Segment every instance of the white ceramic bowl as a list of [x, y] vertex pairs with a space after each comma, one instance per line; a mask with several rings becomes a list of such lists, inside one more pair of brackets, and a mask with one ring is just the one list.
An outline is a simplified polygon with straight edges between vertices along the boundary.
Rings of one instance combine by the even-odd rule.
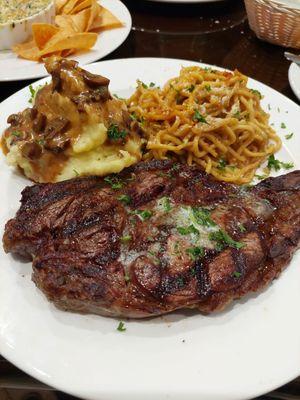
[[55, 15], [55, 5], [54, 1], [51, 1], [46, 8], [41, 9], [38, 13], [20, 20], [13, 22], [11, 21], [7, 23], [0, 24], [0, 50], [10, 49], [16, 44], [21, 43], [29, 39], [32, 34], [32, 30], [31, 28], [33, 23], [52, 23], [54, 19]]

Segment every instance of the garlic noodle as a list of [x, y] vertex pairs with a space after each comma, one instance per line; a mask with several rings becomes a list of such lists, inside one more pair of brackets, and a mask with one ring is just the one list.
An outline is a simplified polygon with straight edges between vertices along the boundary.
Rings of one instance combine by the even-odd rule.
[[170, 79], [162, 88], [154, 87], [152, 83], [149, 87], [143, 83], [138, 81], [137, 89], [128, 101], [128, 106], [132, 116], [140, 122], [147, 141], [145, 159], [163, 159], [171, 156], [189, 164], [199, 164], [206, 172], [211, 174], [219, 180], [241, 184], [250, 182], [253, 177], [258, 166], [270, 155], [275, 153], [281, 146], [281, 141], [269, 124], [269, 115], [263, 111], [260, 105], [261, 94], [257, 91], [247, 88], [247, 77], [237, 71], [231, 72], [218, 71], [207, 68], [195, 67], [182, 68], [179, 77]]

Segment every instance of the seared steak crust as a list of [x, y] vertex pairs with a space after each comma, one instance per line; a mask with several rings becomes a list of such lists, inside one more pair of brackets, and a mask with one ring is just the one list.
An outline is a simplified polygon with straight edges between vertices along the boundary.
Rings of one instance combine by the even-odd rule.
[[287, 265], [298, 246], [300, 235], [300, 170], [275, 178], [270, 178], [253, 187], [240, 187], [216, 181], [210, 176], [197, 168], [165, 161], [152, 161], [147, 163], [140, 163], [118, 175], [105, 178], [93, 177], [79, 178], [55, 184], [41, 184], [28, 187], [22, 192], [21, 207], [15, 218], [7, 222], [3, 239], [5, 251], [33, 257], [33, 281], [58, 307], [69, 310], [115, 316], [144, 317], [167, 313], [179, 308], [196, 308], [206, 313], [222, 309], [233, 300], [263, 288], [279, 275]]

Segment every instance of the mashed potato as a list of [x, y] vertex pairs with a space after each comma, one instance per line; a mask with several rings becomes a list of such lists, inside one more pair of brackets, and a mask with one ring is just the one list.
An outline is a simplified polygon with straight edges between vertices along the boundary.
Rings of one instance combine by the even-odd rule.
[[9, 164], [20, 168], [26, 176], [36, 182], [56, 182], [84, 175], [103, 175], [120, 172], [126, 167], [138, 162], [141, 158], [141, 141], [136, 124], [131, 119], [124, 102], [111, 96], [108, 90], [108, 80], [100, 76], [91, 74], [78, 67], [76, 62], [56, 58], [46, 62], [48, 71], [53, 77], [52, 83], [47, 85], [39, 90], [36, 96], [32, 99], [33, 107], [26, 109], [20, 113], [11, 115], [8, 120], [11, 125], [7, 128], [2, 137], [2, 148]]
[[[84, 133], [72, 147], [71, 152], [69, 149], [69, 157], [63, 162], [63, 166], [52, 181], [55, 182], [61, 181], [84, 175], [95, 175], [104, 176], [108, 174], [121, 172], [125, 168], [137, 163], [141, 159], [140, 146], [140, 140], [129, 139], [124, 146], [113, 145], [105, 143], [107, 130], [103, 124], [99, 125], [87, 126]], [[37, 182], [44, 182], [44, 179], [41, 179], [41, 175], [37, 176], [36, 167], [27, 158], [22, 155], [22, 142], [10, 146], [7, 155], [7, 161], [9, 165], [16, 167], [20, 167], [25, 175], [29, 178]]]

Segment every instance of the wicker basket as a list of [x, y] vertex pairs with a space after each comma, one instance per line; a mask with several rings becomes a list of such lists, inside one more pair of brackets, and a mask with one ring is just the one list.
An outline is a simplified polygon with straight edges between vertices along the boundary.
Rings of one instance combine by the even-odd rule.
[[259, 38], [278, 45], [295, 48], [300, 48], [300, 9], [299, 4], [300, 0], [245, 0], [246, 7], [250, 26], [257, 36]]

